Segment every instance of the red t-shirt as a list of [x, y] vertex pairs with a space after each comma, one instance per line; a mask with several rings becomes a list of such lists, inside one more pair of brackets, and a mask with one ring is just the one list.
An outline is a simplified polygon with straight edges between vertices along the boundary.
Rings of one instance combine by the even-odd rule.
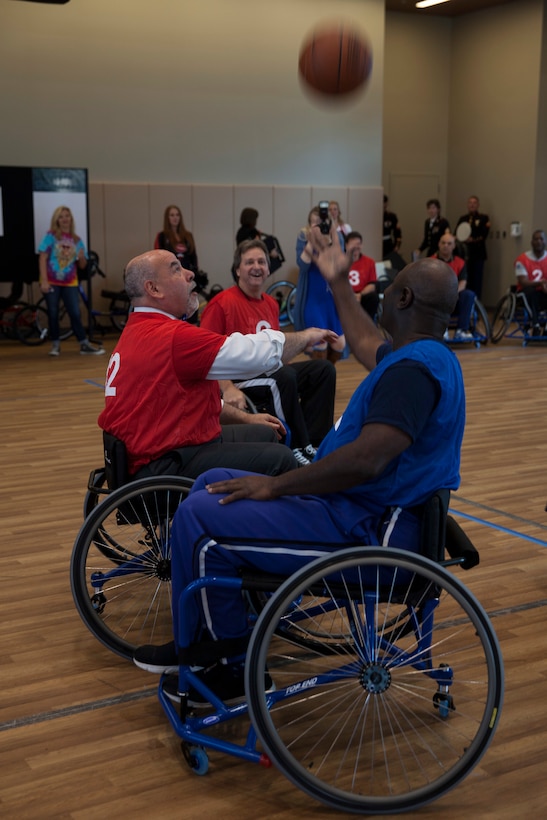
[[279, 306], [277, 301], [267, 294], [262, 294], [260, 299], [250, 298], [236, 285], [219, 293], [209, 302], [202, 315], [200, 322], [201, 327], [219, 333], [227, 335], [237, 332], [248, 334], [258, 333], [265, 328], [279, 330]]
[[[458, 256], [453, 256], [451, 260], [447, 262], [446, 260], [442, 259], [438, 253], [433, 254], [433, 258], [436, 258], [448, 265], [452, 269], [459, 281], [466, 266], [464, 259]], [[467, 280], [467, 274], [465, 271], [464, 279]]]
[[[530, 282], [537, 282], [538, 284], [536, 289], [541, 290], [541, 286], [539, 283], [543, 280], [547, 280], [547, 253], [546, 251], [540, 259], [536, 258], [530, 250], [518, 256], [515, 262], [515, 274], [518, 276], [526, 276]], [[517, 282], [517, 290], [522, 290], [521, 286]]]
[[373, 259], [362, 254], [357, 261], [351, 262], [351, 267], [348, 276], [352, 288], [355, 293], [359, 293], [369, 284], [377, 281], [376, 268], [375, 263]]
[[129, 472], [133, 474], [141, 467], [175, 448], [208, 443], [221, 434], [220, 420], [221, 404], [219, 385], [216, 380], [205, 379], [226, 337], [159, 313], [138, 311], [130, 314], [128, 321], [108, 364], [105, 389], [105, 407], [98, 419], [99, 426], [123, 441], [127, 447]]

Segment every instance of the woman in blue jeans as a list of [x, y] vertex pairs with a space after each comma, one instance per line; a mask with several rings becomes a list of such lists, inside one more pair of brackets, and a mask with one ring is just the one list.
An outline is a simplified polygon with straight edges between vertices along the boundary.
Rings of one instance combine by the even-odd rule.
[[104, 353], [104, 349], [95, 347], [90, 344], [80, 318], [78, 279], [78, 269], [85, 269], [87, 263], [86, 250], [80, 237], [76, 235], [73, 216], [69, 208], [60, 205], [52, 215], [50, 228], [38, 247], [39, 257], [40, 288], [46, 299], [49, 318], [49, 329], [52, 345], [49, 355], [60, 356], [59, 304], [62, 299], [70, 319], [73, 331], [80, 344], [80, 353], [99, 355]]

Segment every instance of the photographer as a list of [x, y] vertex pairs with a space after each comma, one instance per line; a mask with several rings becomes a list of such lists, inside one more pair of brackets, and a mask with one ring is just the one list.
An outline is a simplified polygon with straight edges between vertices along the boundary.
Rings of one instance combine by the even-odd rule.
[[330, 287], [321, 274], [314, 260], [315, 252], [310, 241], [310, 233], [313, 227], [319, 226], [321, 233], [327, 235], [330, 231], [329, 203], [325, 201], [310, 210], [307, 226], [301, 230], [297, 238], [296, 249], [296, 259], [299, 270], [295, 309], [295, 329], [300, 330], [310, 327], [327, 327], [339, 334], [335, 342], [328, 344], [324, 342], [314, 347], [312, 358], [325, 358], [334, 363], [340, 359], [346, 344], [341, 324], [336, 309]]

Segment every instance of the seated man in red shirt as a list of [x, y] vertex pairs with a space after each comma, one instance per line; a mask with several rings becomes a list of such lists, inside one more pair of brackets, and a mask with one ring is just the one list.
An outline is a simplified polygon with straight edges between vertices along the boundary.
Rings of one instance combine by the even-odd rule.
[[[458, 300], [455, 311], [458, 317], [457, 328], [454, 334], [454, 340], [465, 342], [473, 341], [473, 335], [469, 329], [475, 297], [475, 293], [467, 288], [467, 270], [465, 262], [462, 258], [454, 255], [456, 240], [452, 234], [446, 232], [440, 237], [438, 250], [433, 256], [447, 263], [454, 272], [458, 280]], [[448, 329], [443, 336], [446, 342], [449, 338]]]
[[379, 298], [376, 282], [377, 282], [376, 266], [373, 259], [362, 254], [362, 235], [356, 231], [351, 231], [346, 238], [346, 254], [351, 260], [350, 270], [348, 275], [351, 286], [364, 310], [374, 319], [378, 310]]
[[547, 309], [547, 257], [545, 232], [541, 230], [535, 230], [532, 236], [531, 243], [531, 250], [519, 255], [515, 262], [515, 273], [517, 277], [517, 291], [523, 292], [526, 298], [531, 312], [532, 328], [532, 335], [539, 336], [542, 331], [538, 319], [538, 311]]
[[297, 467], [297, 463], [290, 449], [277, 442], [278, 435], [285, 432], [277, 419], [269, 414], [251, 415], [221, 402], [218, 380], [232, 376], [243, 378], [277, 370], [281, 364], [309, 347], [333, 336], [331, 332], [313, 328], [291, 335], [267, 329], [253, 335], [234, 334], [230, 336], [213, 333], [180, 320], [196, 311], [198, 304], [193, 272], [182, 268], [176, 256], [167, 250], [154, 250], [132, 259], [126, 267], [125, 285], [133, 310], [110, 359], [106, 375], [105, 407], [98, 419], [100, 428], [124, 442], [127, 450], [129, 472], [133, 478], [154, 475], [181, 475], [194, 478], [213, 466], [238, 467], [260, 473], [275, 475]]
[[[245, 394], [259, 407], [263, 406], [287, 424], [291, 434], [290, 444], [296, 459], [301, 466], [309, 465], [315, 456], [316, 449], [330, 429], [333, 421], [336, 374], [334, 365], [325, 359], [312, 359], [307, 361], [291, 363], [272, 372], [260, 374], [254, 378], [242, 380], [234, 373], [234, 379], [220, 381], [224, 402], [239, 408], [245, 408]], [[241, 242], [236, 249], [233, 269], [237, 284], [215, 296], [207, 305], [201, 318], [201, 327], [221, 334], [242, 333], [258, 333], [265, 328], [279, 331], [279, 306], [276, 300], [262, 291], [270, 272], [267, 247], [259, 238]]]

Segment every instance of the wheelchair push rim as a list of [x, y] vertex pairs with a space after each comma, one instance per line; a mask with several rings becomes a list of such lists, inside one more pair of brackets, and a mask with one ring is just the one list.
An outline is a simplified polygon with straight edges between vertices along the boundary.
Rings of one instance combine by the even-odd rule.
[[[401, 550], [359, 546], [320, 558], [291, 577], [268, 602], [252, 633], [246, 664], [246, 687], [250, 715], [266, 753], [291, 782], [322, 803], [345, 812], [380, 815], [419, 808], [453, 788], [469, 773], [486, 751], [498, 722], [503, 696], [503, 666], [498, 642], [486, 613], [465, 586], [449, 572], [428, 559]], [[301, 636], [295, 643], [277, 626], [291, 616]], [[267, 669], [277, 691], [264, 694], [264, 674]], [[317, 635], [337, 635], [336, 641], [325, 640], [323, 652], [317, 645]], [[317, 610], [318, 586], [324, 590], [324, 616]], [[314, 599], [314, 609], [306, 613], [310, 593]], [[308, 631], [314, 636], [307, 646], [304, 638]]]
[[92, 510], [84, 522], [74, 543], [70, 569], [72, 595], [77, 609], [85, 625], [104, 646], [122, 657], [131, 658], [136, 648], [144, 644], [160, 645], [172, 640], [171, 575], [171, 519], [178, 506], [186, 497], [193, 483], [189, 478], [160, 476], [135, 481], [112, 492]]

